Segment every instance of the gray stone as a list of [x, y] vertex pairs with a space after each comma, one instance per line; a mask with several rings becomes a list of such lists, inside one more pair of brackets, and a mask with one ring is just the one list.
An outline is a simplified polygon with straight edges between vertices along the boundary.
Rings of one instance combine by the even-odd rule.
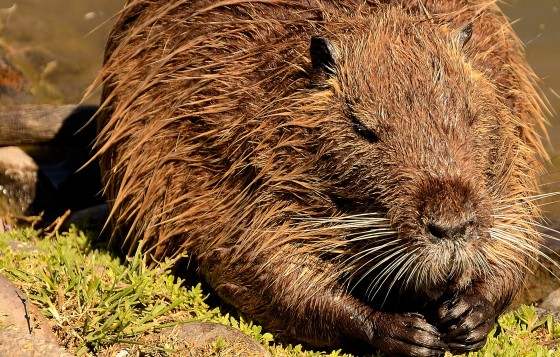
[[45, 319], [36, 306], [31, 303], [25, 294], [3, 275], [0, 273], [0, 328], [9, 330], [29, 335], [38, 336], [45, 340], [56, 343], [56, 337]]
[[17, 147], [0, 147], [0, 217], [5, 217], [5, 221], [9, 223], [9, 216], [20, 216], [25, 214], [31, 206], [36, 196], [36, 188], [38, 177], [38, 167], [32, 158], [21, 149]]
[[545, 309], [539, 307], [535, 307], [535, 311], [537, 312], [538, 318], [540, 320], [541, 320], [548, 317], [548, 315], [551, 315], [554, 322], [556, 323], [560, 322], [560, 311], [553, 311]]
[[91, 207], [72, 213], [64, 223], [61, 228], [64, 230], [68, 230], [72, 224], [76, 225], [81, 229], [90, 229], [94, 231], [101, 232], [109, 217], [109, 208], [107, 204], [102, 204], [95, 206]]
[[206, 322], [193, 322], [166, 329], [162, 331], [162, 335], [171, 336], [189, 345], [189, 351], [197, 355], [198, 351], [202, 356], [209, 346], [220, 339], [224, 345], [225, 351], [222, 352], [226, 355], [239, 356], [270, 356], [263, 346], [249, 336], [234, 328], [216, 323]]
[[74, 356], [55, 343], [47, 341], [38, 336], [32, 335], [26, 335], [21, 333], [0, 328], [0, 356], [21, 357], [72, 357]]
[[560, 312], [560, 289], [557, 289], [548, 295], [543, 301], [540, 305], [541, 308], [546, 310]]
[[71, 355], [58, 345], [56, 337], [49, 326], [46, 320], [37, 307], [32, 304], [24, 293], [20, 290], [4, 276], [0, 274], [0, 356], [27, 357], [51, 356], [70, 357]]

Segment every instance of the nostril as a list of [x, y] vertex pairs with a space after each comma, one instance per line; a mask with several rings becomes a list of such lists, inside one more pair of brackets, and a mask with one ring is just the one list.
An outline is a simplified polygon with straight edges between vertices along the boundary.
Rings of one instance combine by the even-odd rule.
[[459, 239], [466, 238], [470, 231], [468, 233], [468, 228], [473, 226], [474, 223], [472, 221], [468, 221], [463, 223], [448, 226], [437, 222], [431, 222], [426, 225], [428, 233], [435, 239], [449, 239], [454, 240]]
[[446, 238], [444, 237], [446, 236], [445, 229], [441, 227], [440, 227], [433, 223], [428, 223], [427, 227], [428, 229], [429, 234], [435, 238], [440, 239]]

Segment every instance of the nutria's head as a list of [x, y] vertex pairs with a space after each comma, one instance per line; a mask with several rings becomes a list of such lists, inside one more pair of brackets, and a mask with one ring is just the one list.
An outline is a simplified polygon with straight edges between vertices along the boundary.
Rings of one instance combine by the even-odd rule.
[[322, 194], [332, 200], [336, 214], [347, 218], [331, 224], [347, 228], [354, 225], [354, 231], [347, 235], [346, 247], [349, 251], [342, 261], [351, 266], [350, 284], [366, 284], [366, 296], [373, 297], [380, 287], [407, 289], [434, 299], [445, 292], [460, 290], [477, 281], [500, 277], [516, 283], [523, 277], [530, 256], [534, 254], [534, 232], [529, 223], [536, 214], [529, 198], [534, 191], [533, 150], [520, 136], [520, 124], [506, 105], [499, 90], [475, 64], [477, 59], [470, 49], [471, 41], [479, 41], [471, 23], [457, 29], [395, 20], [396, 16], [391, 16], [391, 22], [381, 22], [372, 27], [365, 26], [346, 36], [317, 36], [311, 40], [311, 59], [319, 89], [314, 99], [328, 108], [316, 114], [322, 130], [316, 149], [322, 156], [316, 167], [318, 176], [322, 178]]

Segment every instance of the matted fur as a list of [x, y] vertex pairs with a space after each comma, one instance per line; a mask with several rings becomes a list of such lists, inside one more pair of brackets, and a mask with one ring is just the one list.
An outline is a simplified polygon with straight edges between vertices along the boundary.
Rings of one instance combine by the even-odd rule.
[[[462, 296], [480, 296], [491, 305], [493, 318], [502, 311], [519, 288], [535, 255], [538, 238], [533, 226], [539, 215], [534, 202], [539, 155], [545, 154], [535, 128], [544, 124], [533, 73], [525, 61], [521, 45], [506, 19], [493, 1], [277, 1], [183, 1], [129, 0], [110, 38], [102, 76], [104, 88], [97, 147], [117, 238], [130, 255], [142, 239], [146, 253], [154, 260], [187, 252], [220, 297], [282, 335], [316, 345], [336, 345], [356, 339], [394, 353], [411, 353], [396, 342], [406, 330], [383, 331], [384, 313], [417, 313], [439, 329], [446, 348], [461, 350], [480, 346], [457, 347], [426, 306]], [[333, 69], [312, 68], [309, 52], [310, 38], [318, 34], [332, 43]], [[461, 239], [433, 239], [442, 233], [433, 225], [467, 227]], [[471, 39], [464, 39], [468, 23], [473, 23]], [[416, 350], [421, 356], [429, 341]]]

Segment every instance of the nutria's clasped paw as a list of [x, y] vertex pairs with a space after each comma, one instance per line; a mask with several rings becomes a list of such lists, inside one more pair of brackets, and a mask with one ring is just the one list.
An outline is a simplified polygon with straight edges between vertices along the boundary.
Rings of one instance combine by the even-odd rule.
[[493, 1], [342, 1], [326, 0], [196, 1], [129, 0], [110, 38], [102, 77], [104, 82], [103, 110], [99, 118], [99, 151], [117, 239], [131, 253], [142, 239], [147, 254], [155, 259], [188, 252], [200, 273], [221, 298], [277, 334], [315, 346], [353, 346], [372, 351], [379, 348], [389, 354], [425, 356], [481, 348], [495, 320], [519, 289], [536, 253], [537, 235], [533, 227], [539, 213], [531, 198], [536, 191], [538, 156], [545, 152], [534, 128], [544, 122], [531, 72], [508, 22]]

